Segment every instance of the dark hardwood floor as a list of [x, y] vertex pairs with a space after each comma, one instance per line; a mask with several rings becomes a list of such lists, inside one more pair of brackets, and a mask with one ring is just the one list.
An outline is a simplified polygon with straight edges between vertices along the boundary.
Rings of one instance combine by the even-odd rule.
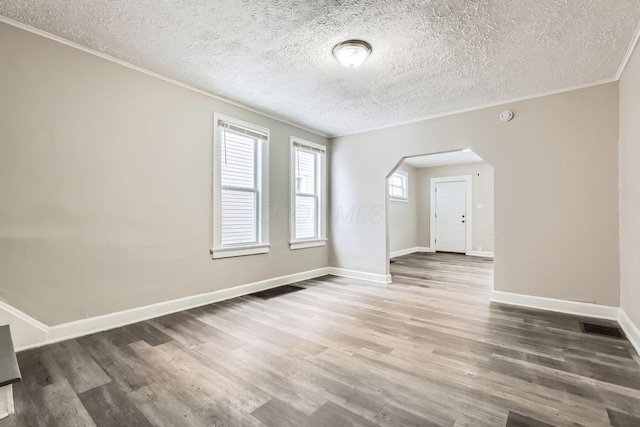
[[489, 304], [493, 273], [492, 260], [449, 254], [414, 254], [401, 257], [392, 265], [393, 284], [385, 285], [329, 276], [296, 284], [301, 288], [239, 298], [20, 353], [18, 357], [24, 380], [14, 386], [17, 413], [0, 422], [0, 426], [311, 426], [493, 426], [640, 426], [640, 359], [628, 341], [582, 333], [577, 317]]

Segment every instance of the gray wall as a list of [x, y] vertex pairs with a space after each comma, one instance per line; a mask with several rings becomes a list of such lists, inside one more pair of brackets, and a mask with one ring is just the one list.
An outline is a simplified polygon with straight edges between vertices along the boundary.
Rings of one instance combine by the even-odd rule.
[[409, 192], [407, 201], [400, 201], [389, 198], [387, 207], [389, 220], [389, 248], [390, 252], [413, 248], [417, 246], [417, 223], [419, 195], [418, 169], [412, 167], [403, 163], [398, 169], [408, 173], [408, 188]]
[[[487, 162], [469, 164], [453, 165], [418, 169], [419, 200], [417, 220], [418, 246], [425, 247], [430, 247], [430, 204], [431, 178], [470, 175], [472, 179], [472, 251], [494, 252], [494, 199], [493, 195], [494, 179], [493, 169]], [[478, 204], [483, 204], [482, 209], [477, 208]]]
[[[327, 247], [289, 251], [289, 208], [289, 136], [294, 135], [325, 145], [325, 138], [208, 97], [5, 24], [0, 24], [0, 233], [0, 299], [50, 325], [230, 287], [329, 265]], [[212, 125], [214, 111], [270, 128], [270, 254], [212, 261], [210, 253], [212, 229]]]
[[[341, 184], [333, 186], [331, 196], [333, 212], [356, 209], [361, 215], [335, 217], [332, 226], [330, 263], [337, 267], [386, 274], [388, 270], [384, 211], [386, 175], [403, 156], [420, 155], [466, 148], [470, 148], [494, 167], [495, 189], [495, 290], [544, 297], [585, 301], [614, 306], [619, 304], [618, 189], [618, 86], [617, 82], [499, 106], [353, 135], [335, 138], [332, 147], [332, 182]], [[507, 124], [498, 120], [499, 113], [507, 107], [515, 111], [515, 119]]]
[[620, 81], [620, 141], [619, 145], [620, 173], [620, 230], [621, 306], [636, 326], [640, 328], [640, 167], [640, 49], [636, 47]]

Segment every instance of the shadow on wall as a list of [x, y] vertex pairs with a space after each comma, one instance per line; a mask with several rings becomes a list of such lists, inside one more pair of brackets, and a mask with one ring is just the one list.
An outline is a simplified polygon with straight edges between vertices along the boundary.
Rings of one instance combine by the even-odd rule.
[[415, 252], [451, 252], [475, 256], [494, 257], [494, 171], [492, 166], [470, 149], [459, 150], [415, 156], [403, 157], [387, 176], [386, 221], [388, 258]]

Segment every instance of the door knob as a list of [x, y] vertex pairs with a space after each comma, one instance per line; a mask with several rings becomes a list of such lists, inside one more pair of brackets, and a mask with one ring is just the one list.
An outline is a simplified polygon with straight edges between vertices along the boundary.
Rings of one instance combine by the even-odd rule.
[[465, 220], [460, 221], [463, 223], [465, 223]]
[[465, 215], [462, 215], [462, 218], [465, 218]]

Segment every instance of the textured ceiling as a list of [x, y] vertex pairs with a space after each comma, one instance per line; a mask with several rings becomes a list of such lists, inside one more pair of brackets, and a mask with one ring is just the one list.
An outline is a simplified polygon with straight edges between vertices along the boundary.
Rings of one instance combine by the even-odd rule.
[[[639, 0], [431, 0], [260, 0], [0, 0], [1, 15], [199, 88], [331, 135], [349, 133], [614, 78], [631, 42], [640, 17]], [[358, 69], [343, 68], [330, 54], [334, 44], [349, 38], [362, 38], [373, 46], [372, 56]]]
[[484, 162], [482, 158], [472, 151], [457, 151], [453, 152], [435, 154], [419, 156], [409, 157], [404, 160], [404, 163], [417, 168], [423, 168], [448, 165], [463, 164], [469, 163]]

